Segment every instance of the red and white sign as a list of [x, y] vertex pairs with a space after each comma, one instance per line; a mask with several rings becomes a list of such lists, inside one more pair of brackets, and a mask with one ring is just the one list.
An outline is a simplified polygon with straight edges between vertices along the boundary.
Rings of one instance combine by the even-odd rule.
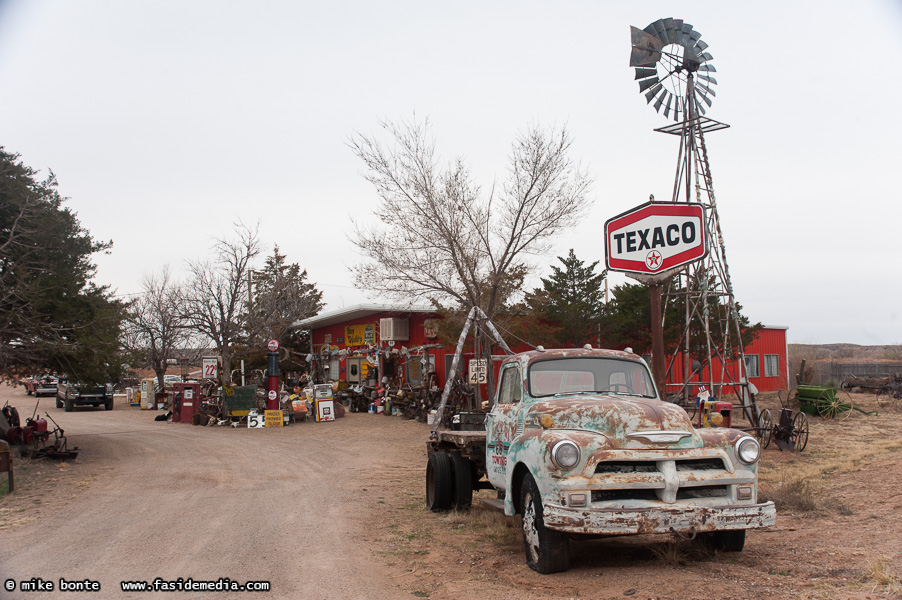
[[218, 359], [210, 357], [208, 358], [203, 358], [202, 364], [203, 374], [204, 378], [216, 379], [218, 375]]
[[267, 396], [269, 400], [273, 401], [277, 399], [277, 392], [274, 390], [269, 390]]
[[660, 273], [699, 260], [707, 255], [707, 245], [704, 208], [700, 204], [690, 203], [658, 203], [650, 202], [635, 208], [605, 222], [605, 239], [606, 265], [609, 270], [651, 274]]
[[267, 348], [269, 352], [277, 352], [279, 349], [279, 344], [278, 340], [274, 339], [270, 339], [267, 344]]

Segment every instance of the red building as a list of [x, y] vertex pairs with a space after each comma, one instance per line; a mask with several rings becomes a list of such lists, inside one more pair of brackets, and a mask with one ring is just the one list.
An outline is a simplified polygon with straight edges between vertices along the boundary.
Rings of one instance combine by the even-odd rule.
[[[787, 327], [783, 326], [765, 326], [758, 334], [756, 339], [746, 345], [745, 350], [746, 371], [749, 381], [761, 392], [770, 392], [782, 389], [789, 389]], [[715, 358], [713, 362], [713, 379], [715, 383], [723, 381], [739, 381], [739, 371], [735, 362], [729, 362], [725, 365]], [[667, 381], [668, 393], [673, 393], [680, 390], [683, 379], [682, 357], [678, 354], [675, 358]], [[690, 377], [690, 381], [712, 382], [710, 369], [706, 366], [699, 375]], [[667, 357], [668, 364], [672, 357]]]
[[[427, 371], [435, 372], [436, 385], [443, 388], [455, 348], [438, 344], [438, 315], [432, 307], [365, 304], [325, 312], [298, 323], [297, 328], [310, 330], [314, 352], [320, 354], [326, 345], [330, 354], [329, 377], [334, 380], [353, 382], [385, 376], [416, 385], [423, 380], [423, 363], [427, 355], [430, 366]], [[745, 349], [746, 369], [749, 379], [761, 393], [789, 388], [788, 383], [786, 326], [765, 326]], [[713, 381], [738, 381], [738, 370], [735, 364], [729, 362], [725, 367], [715, 360]], [[678, 391], [683, 378], [682, 362], [677, 356], [668, 379], [668, 392]], [[711, 381], [708, 367], [690, 380]], [[464, 354], [460, 370], [466, 374], [471, 354]], [[724, 378], [721, 374], [722, 370], [729, 374]]]

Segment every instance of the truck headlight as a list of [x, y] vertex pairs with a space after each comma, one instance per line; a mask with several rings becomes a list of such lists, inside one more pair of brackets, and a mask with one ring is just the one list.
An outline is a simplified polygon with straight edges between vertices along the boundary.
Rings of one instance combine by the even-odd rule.
[[554, 444], [551, 451], [551, 456], [552, 460], [557, 467], [563, 469], [569, 469], [574, 467], [579, 463], [581, 454], [579, 447], [574, 442], [567, 440], [563, 440]]
[[742, 438], [737, 442], [736, 447], [738, 457], [744, 464], [751, 464], [757, 461], [760, 456], [760, 446], [756, 439], [747, 436]]

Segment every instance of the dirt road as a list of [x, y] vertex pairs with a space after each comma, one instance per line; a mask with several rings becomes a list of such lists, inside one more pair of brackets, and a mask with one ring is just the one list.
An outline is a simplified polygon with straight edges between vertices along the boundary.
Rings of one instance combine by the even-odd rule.
[[[282, 429], [250, 430], [153, 422], [154, 413], [119, 405], [111, 412], [87, 409], [66, 413], [47, 398], [40, 404], [63, 426], [81, 453], [76, 461], [61, 465], [48, 461], [19, 461], [20, 486], [0, 501], [0, 583], [41, 578], [58, 586], [59, 580], [100, 582], [100, 593], [65, 593], [65, 598], [248, 597], [248, 592], [122, 593], [121, 581], [196, 581], [269, 582], [270, 592], [249, 595], [271, 598], [413, 598], [451, 599], [594, 598], [776, 600], [786, 598], [897, 599], [902, 568], [902, 468], [902, 421], [899, 412], [832, 420], [812, 418], [809, 447], [800, 454], [766, 450], [762, 465], [762, 492], [785, 496], [796, 476], [812, 483], [812, 489], [794, 487], [798, 497], [780, 500], [776, 527], [750, 533], [743, 553], [709, 555], [662, 535], [573, 542], [573, 570], [550, 576], [537, 575], [525, 566], [518, 517], [504, 517], [475, 506], [469, 513], [431, 514], [423, 508], [426, 426], [399, 418], [354, 413], [333, 423], [302, 423]], [[30, 415], [35, 402], [21, 389], [0, 388], [0, 405], [9, 398], [23, 416]], [[60, 593], [6, 592], [0, 589], [0, 598], [59, 598]], [[861, 395], [855, 401], [869, 409], [873, 396]]]
[[[112, 412], [87, 408], [68, 413], [56, 408], [51, 397], [39, 403], [67, 432], [70, 444], [82, 448], [77, 461], [61, 467], [51, 461], [32, 461], [26, 468], [39, 470], [50, 491], [43, 495], [40, 484], [23, 485], [0, 506], [0, 518], [18, 525], [0, 529], [0, 578], [20, 581], [38, 577], [58, 585], [59, 579], [100, 582], [102, 591], [84, 597], [143, 597], [147, 594], [122, 594], [121, 581], [194, 580], [270, 581], [272, 598], [380, 598], [407, 597], [382, 575], [366, 549], [367, 522], [379, 516], [377, 506], [369, 506], [361, 491], [374, 472], [391, 468], [389, 464], [421, 465], [425, 455], [425, 425], [386, 416], [374, 427], [375, 416], [353, 415], [330, 424], [303, 423], [280, 429], [252, 430], [153, 422], [153, 413], [118, 404]], [[24, 417], [30, 415], [35, 401], [19, 389], [0, 388], [0, 406], [9, 397]], [[1, 591], [0, 597], [40, 597], [44, 594]], [[234, 594], [213, 593], [214, 598], [228, 598]], [[397, 443], [417, 439], [418, 444]]]

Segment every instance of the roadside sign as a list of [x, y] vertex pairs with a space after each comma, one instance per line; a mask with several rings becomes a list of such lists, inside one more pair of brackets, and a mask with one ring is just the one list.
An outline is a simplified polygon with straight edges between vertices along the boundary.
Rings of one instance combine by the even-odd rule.
[[487, 383], [487, 359], [471, 359], [469, 362], [469, 372], [468, 383], [483, 384]]
[[267, 344], [267, 348], [269, 352], [277, 352], [279, 349], [279, 344], [278, 340], [274, 339], [270, 339]]
[[605, 224], [605, 245], [606, 265], [609, 270], [648, 274], [661, 273], [704, 258], [707, 253], [707, 245], [704, 207], [696, 203], [649, 202], [608, 220]]
[[203, 358], [202, 366], [203, 372], [203, 377], [211, 379], [216, 379], [218, 376], [218, 362], [217, 358], [214, 357], [210, 358]]
[[264, 415], [265, 421], [265, 427], [269, 428], [274, 427], [283, 427], [283, 412], [280, 410], [266, 410]]
[[264, 428], [266, 425], [264, 418], [264, 415], [259, 414], [256, 410], [251, 410], [247, 416], [248, 428]]
[[274, 390], [269, 390], [267, 396], [270, 401], [272, 401], [276, 400], [277, 396], [277, 392]]

